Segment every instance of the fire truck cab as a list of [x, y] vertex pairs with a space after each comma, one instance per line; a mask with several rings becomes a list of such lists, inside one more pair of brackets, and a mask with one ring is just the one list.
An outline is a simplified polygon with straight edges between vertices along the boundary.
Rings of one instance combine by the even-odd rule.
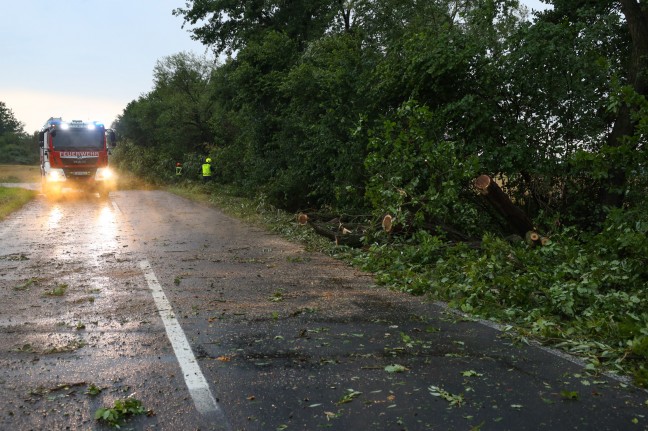
[[106, 129], [102, 123], [93, 121], [87, 122], [76, 120], [68, 122], [60, 118], [51, 117], [45, 124], [39, 133], [40, 157], [42, 188], [43, 193], [47, 195], [59, 195], [66, 188], [95, 192], [104, 197], [115, 187], [115, 177], [108, 165], [109, 151], [117, 145], [114, 130]]

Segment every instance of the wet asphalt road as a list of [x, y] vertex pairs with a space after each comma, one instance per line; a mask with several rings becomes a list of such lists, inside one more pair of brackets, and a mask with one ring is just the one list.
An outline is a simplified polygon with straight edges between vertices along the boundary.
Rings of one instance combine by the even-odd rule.
[[[129, 396], [139, 399], [150, 413], [129, 419], [124, 428], [150, 430], [586, 430], [648, 430], [648, 394], [609, 377], [588, 375], [581, 365], [537, 347], [515, 344], [510, 336], [488, 326], [462, 318], [424, 300], [375, 287], [371, 277], [335, 261], [230, 218], [216, 210], [161, 191], [119, 191], [104, 201], [92, 195], [71, 195], [53, 203], [41, 196], [0, 224], [0, 430], [71, 430], [110, 429], [94, 420], [94, 411]], [[91, 383], [103, 389], [97, 396], [86, 393]]]

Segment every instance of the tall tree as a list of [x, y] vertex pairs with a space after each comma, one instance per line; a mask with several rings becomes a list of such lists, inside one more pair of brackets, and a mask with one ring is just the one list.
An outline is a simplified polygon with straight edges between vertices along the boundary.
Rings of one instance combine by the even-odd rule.
[[157, 136], [166, 142], [173, 142], [175, 146], [191, 151], [205, 151], [210, 145], [213, 139], [213, 131], [209, 122], [211, 117], [214, 102], [211, 96], [210, 87], [210, 79], [216, 65], [206, 58], [202, 58], [190, 53], [179, 53], [158, 61], [154, 69], [154, 88], [152, 96], [157, 99], [164, 100], [164, 108], [157, 121], [160, 132]]
[[116, 127], [119, 134], [141, 146], [157, 146], [178, 158], [185, 152], [205, 152], [211, 146], [214, 136], [210, 121], [213, 109], [213, 101], [210, 89], [210, 81], [215, 65], [210, 60], [187, 53], [180, 53], [159, 60], [154, 69], [154, 87], [152, 91], [129, 103], [117, 122]]
[[200, 25], [192, 30], [193, 38], [212, 48], [218, 53], [226, 52], [230, 53], [240, 50], [248, 43], [259, 39], [264, 33], [274, 31], [283, 32], [302, 46], [307, 42], [319, 38], [329, 26], [333, 17], [337, 13], [342, 2], [338, 0], [302, 0], [298, 1], [278, 0], [191, 0], [186, 3], [188, 7], [174, 9], [174, 15], [183, 17], [185, 24]]
[[7, 133], [11, 133], [18, 134], [24, 133], [24, 126], [21, 122], [17, 120], [13, 112], [4, 102], [0, 101], [0, 135]]
[[[562, 20], [573, 22], [583, 21], [591, 23], [609, 16], [617, 15], [623, 18], [619, 23], [625, 31], [622, 35], [630, 49], [619, 49], [616, 54], [623, 57], [608, 60], [613, 62], [620, 61], [624, 66], [624, 71], [621, 77], [622, 83], [629, 86], [638, 96], [648, 97], [648, 4], [641, 0], [581, 0], [575, 1], [553, 0], [553, 10], [544, 13], [540, 18], [556, 22]], [[628, 170], [624, 169], [630, 153], [642, 148], [636, 140], [628, 147], [628, 138], [635, 134], [637, 124], [635, 114], [637, 107], [630, 104], [624, 99], [617, 106], [615, 119], [612, 127], [607, 135], [605, 152], [609, 158], [620, 155], [621, 159], [615, 158], [609, 165], [606, 184], [601, 194], [601, 204], [618, 207], [622, 206], [627, 184]]]
[[16, 118], [13, 112], [4, 102], [0, 101], [0, 163], [12, 163], [27, 164], [36, 162], [38, 159], [38, 153], [36, 139], [31, 137], [25, 133], [23, 123]]

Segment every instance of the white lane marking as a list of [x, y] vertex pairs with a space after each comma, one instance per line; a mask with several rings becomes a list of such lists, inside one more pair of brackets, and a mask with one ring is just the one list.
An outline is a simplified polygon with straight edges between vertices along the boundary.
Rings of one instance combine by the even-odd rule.
[[170, 341], [183, 373], [187, 387], [197, 409], [201, 414], [220, 413], [220, 409], [216, 402], [207, 382], [199, 367], [186, 337], [173, 311], [169, 302], [148, 261], [144, 260], [140, 262], [140, 267], [144, 273], [147, 282], [152, 292], [154, 300]]

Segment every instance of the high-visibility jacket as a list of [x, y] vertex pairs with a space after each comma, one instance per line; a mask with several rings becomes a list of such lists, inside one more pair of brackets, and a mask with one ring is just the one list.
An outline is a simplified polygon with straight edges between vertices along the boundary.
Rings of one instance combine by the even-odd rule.
[[212, 171], [211, 164], [207, 163], [204, 163], [202, 166], [202, 175], [205, 177], [211, 177], [212, 175]]

